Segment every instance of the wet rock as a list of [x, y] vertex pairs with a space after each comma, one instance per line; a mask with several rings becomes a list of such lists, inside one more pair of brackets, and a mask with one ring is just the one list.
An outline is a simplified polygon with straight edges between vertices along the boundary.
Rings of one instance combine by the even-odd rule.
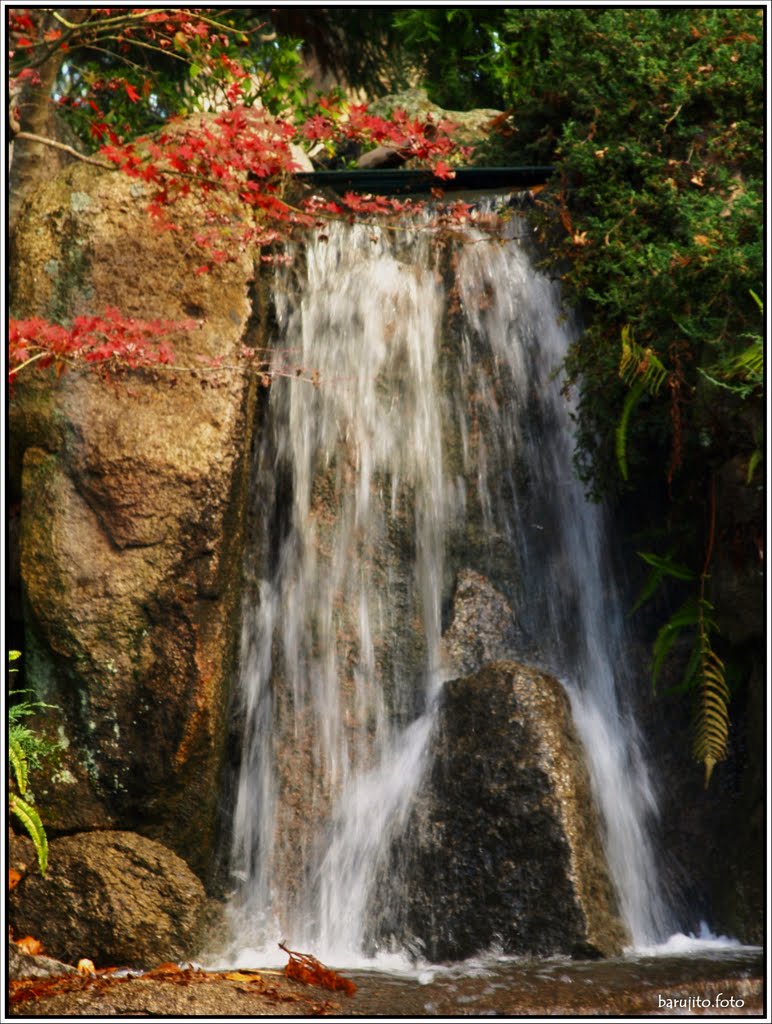
[[406, 160], [405, 155], [399, 150], [392, 147], [379, 146], [372, 150], [368, 151], [358, 158], [357, 163], [357, 167], [362, 170], [370, 169], [391, 168], [402, 166]]
[[431, 756], [431, 770], [403, 839], [394, 851], [388, 871], [404, 879], [406, 910], [400, 915], [383, 906], [377, 936], [382, 942], [396, 937], [434, 961], [462, 959], [494, 946], [511, 954], [609, 956], [620, 952], [626, 939], [617, 911], [600, 838], [581, 747], [575, 734], [565, 693], [557, 680], [537, 670], [511, 662], [497, 662], [445, 685]]
[[85, 956], [99, 966], [125, 966], [145, 968], [162, 962], [183, 960], [193, 954], [207, 903], [203, 887], [181, 858], [156, 841], [128, 832], [91, 832], [54, 839], [50, 845], [49, 867], [45, 877], [32, 873], [11, 893], [9, 919], [16, 935], [34, 934], [49, 955], [72, 964]]
[[[128, 316], [201, 322], [174, 340], [175, 367], [115, 373], [109, 381], [87, 370], [70, 370], [58, 379], [52, 370], [20, 377], [11, 407], [11, 489], [21, 502], [20, 547], [25, 623], [24, 660], [26, 682], [44, 700], [61, 708], [35, 725], [63, 743], [59, 767], [52, 776], [35, 780], [36, 798], [47, 825], [53, 832], [118, 827], [140, 830], [176, 848], [203, 876], [211, 855], [217, 810], [217, 784], [225, 742], [225, 718], [235, 659], [242, 551], [242, 523], [254, 386], [239, 355], [252, 330], [251, 259], [245, 256], [203, 275], [194, 272], [202, 260], [191, 240], [203, 213], [191, 200], [174, 211], [177, 231], [155, 231], [145, 208], [151, 196], [142, 183], [80, 164], [48, 183], [21, 211], [11, 269], [15, 317], [43, 316], [56, 321], [113, 307]], [[220, 356], [230, 368], [216, 373], [206, 362]]]
[[463, 569], [458, 573], [453, 602], [452, 622], [442, 639], [442, 652], [443, 658], [451, 673], [458, 676], [470, 674], [489, 662], [500, 660], [512, 655], [516, 649], [515, 626], [511, 608], [505, 597], [494, 587], [486, 577], [470, 569]]
[[9, 942], [8, 947], [8, 978], [12, 981], [24, 978], [45, 978], [54, 977], [65, 974], [74, 974], [78, 972], [75, 967], [44, 955], [32, 955], [25, 952], [14, 942]]

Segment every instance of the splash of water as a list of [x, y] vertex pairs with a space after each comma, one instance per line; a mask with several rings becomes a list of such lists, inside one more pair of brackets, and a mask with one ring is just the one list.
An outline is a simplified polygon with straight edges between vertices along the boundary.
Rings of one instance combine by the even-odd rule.
[[[337, 964], [360, 962], [365, 942], [369, 899], [380, 859], [402, 827], [423, 776], [436, 699], [442, 682], [441, 626], [455, 571], [463, 566], [467, 521], [480, 523], [473, 549], [477, 568], [495, 578], [517, 608], [518, 657], [544, 665], [564, 681], [589, 759], [593, 788], [604, 821], [607, 855], [625, 920], [636, 944], [660, 941], [670, 928], [648, 834], [656, 803], [632, 716], [625, 706], [623, 623], [610, 579], [602, 513], [586, 503], [571, 466], [571, 413], [553, 376], [573, 335], [561, 318], [558, 290], [535, 270], [526, 246], [513, 238], [502, 245], [472, 231], [448, 264], [425, 223], [394, 233], [364, 225], [335, 225], [308, 245], [276, 283], [276, 313], [281, 337], [297, 362], [317, 370], [325, 386], [275, 381], [254, 475], [260, 496], [253, 582], [244, 611], [239, 715], [245, 723], [233, 826], [233, 961], [246, 949], [269, 961], [279, 937]], [[450, 308], [462, 327], [450, 331]]]

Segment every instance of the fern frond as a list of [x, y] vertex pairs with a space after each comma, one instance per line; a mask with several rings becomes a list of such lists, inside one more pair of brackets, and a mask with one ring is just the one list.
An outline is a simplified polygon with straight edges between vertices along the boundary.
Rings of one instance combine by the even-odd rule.
[[12, 792], [9, 796], [9, 810], [20, 820], [31, 839], [35, 848], [41, 873], [45, 875], [48, 859], [48, 843], [44, 828], [37, 810], [24, 800]]
[[667, 378], [667, 370], [659, 358], [650, 347], [644, 349], [633, 340], [630, 325], [624, 325], [622, 329], [622, 349], [619, 368], [619, 376], [631, 387], [636, 380], [642, 381], [644, 389], [655, 396]]
[[697, 625], [700, 621], [700, 608], [696, 598], [691, 595], [659, 630], [653, 646], [652, 675], [652, 687], [656, 689], [658, 678], [665, 660], [675, 640], [683, 628]]
[[656, 591], [661, 583], [665, 573], [655, 568], [651, 568], [643, 585], [628, 614], [632, 615], [648, 601]]
[[686, 566], [680, 563], [674, 562], [669, 555], [661, 556], [648, 552], [637, 552], [640, 558], [663, 574], [685, 581], [692, 581], [697, 578], [697, 574]]
[[627, 434], [629, 421], [632, 411], [644, 392], [643, 382], [639, 380], [635, 382], [625, 399], [621, 416], [615, 431], [615, 449], [617, 461], [621, 475], [626, 482], [628, 478], [628, 469], [626, 452], [627, 444]]
[[23, 796], [26, 790], [28, 779], [28, 762], [21, 745], [16, 738], [11, 734], [8, 739], [8, 750], [9, 760], [20, 796]]
[[746, 485], [750, 485], [752, 481], [757, 467], [762, 459], [762, 451], [758, 448], [752, 452], [749, 461], [746, 476]]
[[619, 367], [619, 377], [631, 388], [625, 398], [620, 419], [615, 430], [615, 452], [620, 472], [624, 480], [628, 480], [628, 469], [626, 452], [628, 427], [632, 410], [645, 392], [655, 396], [667, 378], [668, 372], [662, 362], [650, 347], [644, 349], [634, 341], [631, 327], [627, 324], [622, 327], [621, 338], [621, 353]]
[[696, 574], [686, 566], [672, 561], [670, 554], [663, 556], [659, 556], [653, 553], [637, 551], [638, 556], [651, 567], [643, 586], [632, 607], [629, 614], [634, 614], [655, 592], [666, 575], [684, 581], [691, 581], [696, 578]]
[[747, 378], [761, 381], [763, 377], [764, 365], [764, 347], [762, 337], [755, 338], [753, 343], [733, 358], [730, 365], [737, 373]]
[[730, 358], [725, 359], [706, 368], [698, 368], [701, 375], [712, 384], [738, 395], [742, 398], [747, 398], [764, 385], [764, 349], [762, 337], [754, 334], [752, 343], [743, 350]]
[[727, 757], [729, 725], [728, 705], [730, 700], [730, 692], [726, 681], [724, 664], [711, 648], [707, 634], [702, 634], [701, 642], [700, 684], [695, 724], [694, 757], [705, 765], [705, 788], [707, 789], [715, 765]]

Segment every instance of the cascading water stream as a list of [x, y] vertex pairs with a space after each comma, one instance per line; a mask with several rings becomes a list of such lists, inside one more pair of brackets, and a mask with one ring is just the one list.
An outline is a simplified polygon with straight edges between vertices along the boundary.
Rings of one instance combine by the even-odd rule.
[[[572, 465], [573, 435], [571, 408], [554, 376], [571, 341], [571, 327], [562, 320], [558, 288], [534, 270], [523, 248], [470, 245], [463, 250], [458, 275], [470, 335], [490, 345], [501, 376], [509, 377], [507, 406], [492, 414], [491, 434], [500, 447], [510, 448], [509, 465], [524, 464], [528, 480], [526, 487], [516, 487], [516, 502], [499, 493], [494, 510], [486, 499], [487, 527], [493, 531], [507, 524], [523, 586], [516, 609], [524, 646], [533, 650], [533, 660], [559, 676], [569, 694], [575, 723], [585, 748], [594, 793], [605, 827], [605, 844], [610, 871], [620, 899], [622, 916], [636, 946], [656, 943], [671, 933], [675, 924], [665, 903], [649, 829], [657, 806], [630, 700], [632, 680], [626, 667], [623, 601], [615, 586], [608, 545], [610, 534], [601, 508], [587, 501]], [[475, 363], [469, 357], [463, 373], [475, 375]], [[534, 396], [538, 395], [539, 411], [532, 409]], [[477, 297], [492, 296], [482, 307]], [[490, 483], [481, 481], [481, 487], [490, 493]]]
[[603, 515], [585, 501], [571, 464], [571, 416], [554, 376], [571, 338], [562, 319], [557, 288], [534, 270], [526, 245], [514, 237], [502, 244], [469, 229], [450, 259], [427, 220], [395, 231], [367, 225], [333, 225], [304, 249], [277, 279], [275, 303], [281, 341], [296, 362], [319, 372], [321, 387], [277, 379], [255, 465], [256, 508], [253, 579], [244, 611], [239, 712], [244, 728], [233, 825], [233, 929], [239, 948], [272, 949], [280, 937], [333, 963], [354, 963], [366, 942], [369, 899], [380, 861], [403, 826], [424, 773], [435, 705], [443, 682], [442, 615], [451, 598], [455, 573], [467, 564], [464, 543], [467, 518], [480, 520], [483, 540], [473, 546], [476, 570], [490, 573], [514, 605], [519, 659], [542, 665], [563, 680], [586, 751], [595, 795], [604, 824], [607, 856], [625, 920], [636, 945], [660, 941], [672, 926], [660, 894], [649, 828], [656, 804], [625, 691], [624, 625], [608, 568]]

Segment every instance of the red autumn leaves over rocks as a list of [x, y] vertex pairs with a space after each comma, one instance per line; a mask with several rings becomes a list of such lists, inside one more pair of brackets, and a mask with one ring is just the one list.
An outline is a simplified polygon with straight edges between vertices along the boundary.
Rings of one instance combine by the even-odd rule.
[[117, 309], [106, 309], [102, 316], [79, 316], [67, 327], [50, 322], [40, 317], [9, 321], [9, 375], [11, 382], [22, 369], [36, 363], [41, 368], [55, 364], [60, 371], [67, 367], [85, 363], [106, 368], [111, 365], [132, 368], [155, 366], [172, 363], [175, 356], [167, 341], [175, 333], [192, 330], [198, 325], [196, 321], [139, 320], [123, 316]]
[[[46, 54], [78, 44], [95, 45], [110, 32], [120, 45], [144, 44], [202, 62], [222, 84], [224, 111], [181, 122], [172, 118], [160, 132], [125, 141], [106, 120], [97, 101], [100, 91], [123, 89], [131, 103], [138, 103], [152, 91], [149, 82], [139, 88], [118, 75], [97, 83], [92, 93], [80, 102], [91, 110], [90, 136], [101, 143], [97, 154], [108, 166], [142, 183], [147, 195], [147, 211], [158, 229], [176, 231], [175, 206], [182, 199], [197, 201], [202, 211], [201, 225], [193, 237], [203, 259], [195, 272], [202, 274], [249, 251], [265, 262], [281, 259], [280, 246], [295, 228], [312, 228], [333, 217], [397, 215], [420, 205], [410, 201], [350, 193], [335, 199], [309, 195], [292, 205], [283, 198], [288, 178], [298, 170], [291, 144], [354, 142], [365, 148], [385, 145], [430, 168], [438, 180], [454, 177], [450, 160], [467, 157], [469, 150], [456, 145], [451, 122], [413, 119], [398, 109], [389, 120], [370, 114], [366, 105], [322, 98], [315, 113], [300, 124], [273, 116], [260, 107], [244, 104], [249, 75], [224, 49], [230, 38], [208, 9], [93, 8], [86, 22], [38, 32], [34, 14], [21, 7], [10, 12], [9, 35], [15, 55], [30, 50], [29, 67], [23, 67], [11, 81], [12, 87], [34, 87], [40, 80], [35, 67]], [[139, 321], [110, 308], [96, 316], [75, 318], [68, 326], [36, 318], [9, 322], [9, 373], [12, 381], [26, 367], [55, 365], [59, 372], [71, 365], [137, 368], [169, 363], [174, 359], [169, 341], [178, 331], [194, 329], [196, 322]], [[444, 222], [464, 220], [469, 207], [459, 202], [445, 209]]]

